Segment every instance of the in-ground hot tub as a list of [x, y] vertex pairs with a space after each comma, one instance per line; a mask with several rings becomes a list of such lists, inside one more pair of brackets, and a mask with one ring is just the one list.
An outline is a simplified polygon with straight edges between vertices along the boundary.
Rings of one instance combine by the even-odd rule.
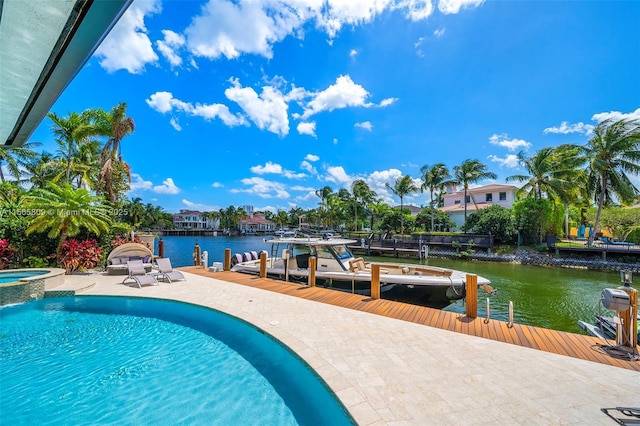
[[65, 279], [65, 270], [60, 268], [38, 268], [36, 269], [13, 269], [0, 271], [0, 306], [10, 304], [26, 302], [31, 299], [39, 299], [43, 298], [45, 290], [50, 290], [63, 284]]

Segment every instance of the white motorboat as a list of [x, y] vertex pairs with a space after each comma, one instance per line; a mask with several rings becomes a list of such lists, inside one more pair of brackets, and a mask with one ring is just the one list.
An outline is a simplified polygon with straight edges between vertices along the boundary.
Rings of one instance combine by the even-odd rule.
[[[371, 282], [371, 264], [362, 258], [356, 258], [348, 248], [356, 240], [337, 238], [287, 238], [283, 237], [264, 241], [271, 244], [271, 251], [268, 252], [266, 274], [271, 277], [306, 283], [309, 275], [309, 258], [313, 255], [316, 259], [316, 285], [370, 296]], [[407, 289], [422, 294], [422, 298], [430, 305], [439, 305], [444, 306], [454, 300], [465, 298], [466, 272], [417, 264], [397, 263], [386, 263], [381, 264], [380, 277], [381, 292], [387, 292], [398, 286], [402, 286], [405, 294]], [[260, 261], [256, 252], [236, 254], [232, 257], [232, 271], [259, 275]], [[482, 277], [477, 278], [478, 285], [489, 290], [490, 281]]]

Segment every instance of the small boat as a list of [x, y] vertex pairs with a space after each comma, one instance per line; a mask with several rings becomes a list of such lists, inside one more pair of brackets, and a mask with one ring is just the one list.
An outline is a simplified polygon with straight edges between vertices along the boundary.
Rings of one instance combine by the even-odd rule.
[[[288, 238], [284, 237], [264, 241], [271, 244], [271, 251], [268, 255], [266, 272], [268, 277], [306, 283], [309, 275], [309, 258], [313, 255], [316, 259], [316, 285], [359, 294], [370, 295], [371, 285], [371, 264], [363, 259], [354, 257], [348, 246], [357, 241], [349, 239], [324, 237], [320, 238]], [[383, 263], [380, 270], [380, 292], [387, 292], [399, 286], [403, 288], [401, 293], [405, 294], [409, 289], [415, 296], [417, 292], [424, 303], [417, 302], [430, 306], [446, 306], [453, 300], [465, 298], [466, 272], [418, 264], [396, 263]], [[250, 253], [237, 254], [232, 257], [232, 271], [258, 275], [260, 268], [260, 262], [257, 256]], [[478, 286], [488, 286], [490, 281], [482, 277], [478, 277]]]
[[[597, 315], [595, 317], [595, 322], [591, 324], [584, 321], [578, 321], [578, 325], [588, 334], [591, 336], [612, 340], [616, 340], [616, 323], [613, 317], [608, 317]], [[640, 339], [640, 313], [637, 319], [638, 326], [637, 330], [639, 341]]]

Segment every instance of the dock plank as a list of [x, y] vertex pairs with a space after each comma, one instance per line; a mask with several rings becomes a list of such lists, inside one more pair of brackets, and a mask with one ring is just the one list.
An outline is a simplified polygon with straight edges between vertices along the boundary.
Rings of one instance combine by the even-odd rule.
[[375, 300], [370, 297], [317, 287], [308, 287], [304, 285], [291, 283], [232, 272], [209, 272], [202, 268], [194, 267], [179, 268], [187, 272], [228, 282], [252, 287], [318, 302], [371, 313], [459, 333], [480, 337], [581, 359], [636, 371], [640, 371], [640, 362], [618, 359], [605, 354], [598, 350], [597, 344], [606, 344], [605, 340], [594, 337], [519, 324], [508, 327], [506, 322], [492, 319], [486, 324], [483, 318], [470, 319], [463, 315], [451, 312], [382, 299]]

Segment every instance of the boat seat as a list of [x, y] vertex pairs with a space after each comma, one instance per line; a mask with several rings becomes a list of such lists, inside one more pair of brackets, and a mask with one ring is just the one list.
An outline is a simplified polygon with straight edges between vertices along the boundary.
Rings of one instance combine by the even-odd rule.
[[351, 272], [358, 272], [363, 270], [366, 269], [366, 266], [363, 258], [359, 257], [360, 258], [355, 258], [349, 261], [349, 268]]

